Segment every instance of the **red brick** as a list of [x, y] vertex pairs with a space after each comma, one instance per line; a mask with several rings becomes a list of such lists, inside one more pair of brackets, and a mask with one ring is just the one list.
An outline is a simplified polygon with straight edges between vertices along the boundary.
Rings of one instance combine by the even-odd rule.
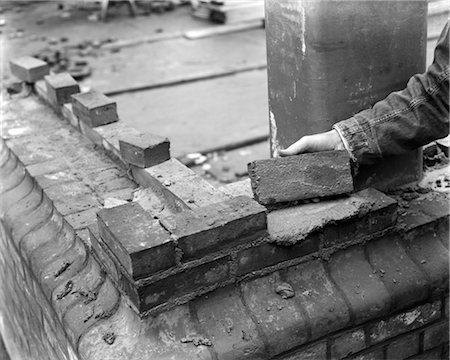
[[30, 267], [36, 276], [39, 278], [41, 272], [50, 264], [57, 259], [74, 245], [75, 238], [75, 234], [72, 228], [65, 221], [59, 232], [53, 237], [53, 234], [49, 234], [51, 241], [47, 241], [39, 246], [30, 254], [28, 259]]
[[92, 224], [96, 223], [96, 215], [99, 210], [99, 208], [98, 207], [94, 207], [86, 210], [65, 216], [65, 218], [70, 225], [76, 230], [82, 229], [87, 227]]
[[48, 188], [45, 191], [52, 201], [59, 212], [63, 215], [67, 215], [81, 212], [93, 208], [98, 208], [100, 204], [96, 196], [88, 186], [78, 181], [61, 183]]
[[96, 299], [88, 303], [87, 303], [80, 299], [78, 303], [66, 312], [63, 318], [63, 324], [70, 338], [74, 344], [77, 344], [80, 337], [84, 333], [97, 322], [113, 315], [120, 300], [119, 294], [109, 279], [106, 280], [99, 289]]
[[10, 61], [10, 65], [11, 73], [15, 76], [21, 80], [31, 83], [33, 83], [40, 79], [44, 78], [45, 75], [49, 74], [49, 67], [47, 63], [41, 60], [31, 57], [21, 57]]
[[72, 103], [66, 103], [61, 106], [61, 113], [62, 115], [70, 124], [71, 125], [77, 129], [78, 129], [79, 125], [79, 121], [78, 119], [73, 112]]
[[322, 341], [317, 343], [303, 347], [288, 355], [282, 357], [280, 360], [312, 360], [327, 359], [327, 350], [326, 341]]
[[91, 302], [97, 295], [96, 290], [104, 280], [104, 275], [101, 274], [101, 270], [99, 265], [92, 256], [90, 256], [85, 267], [71, 278], [57, 286], [52, 293], [52, 303], [56, 312], [61, 320], [68, 309], [76, 303], [80, 299], [85, 302]]
[[328, 263], [330, 275], [334, 282], [341, 290], [346, 297], [350, 307], [353, 321], [358, 324], [374, 318], [382, 316], [388, 313], [390, 309], [391, 298], [387, 290], [376, 274], [374, 274], [373, 269], [367, 261], [364, 254], [364, 249], [359, 246], [355, 246], [333, 254]]
[[408, 359], [411, 360], [435, 360], [440, 359], [447, 360], [449, 356], [445, 356], [442, 352], [442, 348], [440, 345], [440, 347], [429, 350], [417, 355], [410, 358]]
[[373, 344], [409, 331], [416, 329], [433, 321], [439, 318], [441, 314], [441, 304], [440, 300], [435, 302], [419, 306], [411, 310], [391, 317], [387, 319], [376, 322], [368, 327], [368, 336]]
[[157, 220], [155, 220], [136, 203], [129, 203], [113, 208], [100, 210], [97, 215], [100, 234], [102, 238], [117, 257], [126, 270], [133, 278], [137, 278], [155, 273], [155, 272], [169, 268], [175, 264], [175, 245], [169, 234], [161, 226]]
[[133, 165], [143, 168], [150, 167], [161, 163], [169, 159], [170, 159], [170, 143], [168, 139], [157, 135], [146, 133], [147, 134], [134, 135], [126, 134], [120, 136], [119, 143], [121, 156], [123, 160]]
[[234, 246], [248, 241], [247, 237], [251, 236], [264, 235], [266, 228], [266, 219], [265, 208], [260, 205], [253, 200], [244, 196], [240, 196], [215, 204], [184, 212], [160, 219], [164, 227], [177, 237], [178, 245], [183, 252], [182, 262], [195, 258], [199, 258], [206, 254], [212, 253], [225, 248], [230, 248]]
[[376, 241], [368, 243], [367, 250], [369, 261], [391, 296], [391, 311], [403, 309], [423, 301], [428, 297], [429, 291], [429, 281], [415, 263], [410, 259], [405, 251], [400, 245], [395, 236], [388, 236]]
[[237, 255], [237, 275], [242, 275], [247, 274], [253, 271], [260, 270], [266, 267], [274, 265], [284, 261], [290, 260], [296, 258], [300, 258], [319, 251], [320, 235], [316, 233], [309, 236], [305, 239], [296, 243], [295, 245], [289, 246], [280, 245], [269, 243], [265, 241], [260, 244], [240, 251]]
[[424, 337], [423, 344], [424, 350], [428, 350], [436, 347], [442, 344], [449, 344], [449, 324], [447, 319], [445, 321], [431, 326], [425, 329], [424, 333]]
[[81, 121], [92, 127], [108, 124], [119, 120], [117, 113], [116, 103], [104, 95], [96, 91], [93, 90], [88, 92], [79, 94], [72, 95], [73, 112], [79, 119]]
[[357, 329], [353, 329], [330, 339], [330, 355], [332, 359], [340, 359], [345, 358], [350, 355], [354, 354], [366, 348], [365, 335], [364, 330], [361, 328]]
[[120, 154], [119, 137], [129, 135], [131, 136], [135, 135], [136, 136], [141, 133], [128, 125], [121, 122], [112, 123], [96, 127], [94, 130], [97, 134], [103, 138], [102, 145], [106, 150], [112, 153], [120, 159]]
[[321, 262], [314, 260], [287, 269], [284, 279], [287, 283], [291, 284], [295, 292], [295, 299], [307, 315], [309, 320], [309, 327], [311, 330], [311, 339], [313, 340], [337, 330], [344, 328], [350, 322], [348, 307], [336, 288], [329, 279]]
[[45, 224], [31, 231], [22, 238], [19, 243], [18, 247], [25, 258], [29, 258], [33, 252], [40, 246], [48, 242], [53, 241], [59, 234], [62, 229], [63, 223], [63, 217], [57, 212], [53, 208], [53, 212], [51, 216]]
[[51, 202], [48, 197], [44, 195], [41, 202], [38, 207], [37, 207], [29, 213], [22, 213], [21, 217], [17, 218], [13, 223], [13, 230], [12, 234], [16, 242], [20, 241], [23, 237], [31, 231], [38, 227], [42, 226], [48, 221], [51, 216], [52, 212], [54, 208]]
[[239, 196], [243, 195], [244, 196], [253, 197], [253, 195], [249, 178], [246, 178], [246, 179], [227, 184], [220, 187], [218, 189], [228, 195], [233, 197], [235, 196]]
[[325, 152], [312, 153], [282, 158], [275, 158], [251, 162], [248, 166], [249, 176], [251, 180], [252, 189], [256, 200], [265, 205], [320, 197], [324, 197], [353, 192], [353, 182], [351, 172], [349, 154], [345, 151], [329, 151]]
[[138, 289], [140, 300], [139, 310], [144, 311], [149, 310], [159, 305], [169, 302], [176, 303], [176, 300], [185, 296], [191, 296], [195, 294], [199, 295], [204, 293], [210, 288], [217, 287], [221, 285], [225, 282], [231, 279], [230, 269], [231, 257], [224, 257], [182, 271], [152, 283], [139, 285]]
[[276, 291], [277, 285], [283, 282], [277, 272], [267, 276], [242, 283], [241, 286], [243, 296], [243, 300], [249, 310], [263, 332], [272, 356], [285, 352], [308, 341], [308, 325], [302, 313], [301, 309], [296, 302], [295, 298], [283, 299]]
[[58, 285], [65, 282], [83, 269], [86, 265], [87, 257], [87, 250], [83, 242], [76, 238], [72, 246], [64, 252], [55, 257], [51, 263], [47, 263], [45, 267], [42, 267], [39, 276], [42, 288], [47, 297], [50, 298], [53, 291]]
[[386, 359], [405, 359], [418, 353], [419, 351], [419, 334], [417, 333], [407, 335], [403, 336], [388, 344], [386, 350]]
[[252, 320], [240, 298], [238, 289], [231, 286], [226, 288], [218, 290], [203, 298], [199, 299], [194, 302], [201, 328], [212, 342], [218, 360], [230, 360], [243, 358], [254, 359], [266, 359], [268, 356], [263, 342], [259, 335], [255, 324]]
[[432, 291], [445, 291], [448, 289], [449, 273], [449, 253], [439, 240], [439, 238], [432, 228], [425, 231], [422, 231], [421, 234], [403, 239], [403, 243], [408, 253], [419, 267], [425, 272], [429, 279], [430, 285]]
[[384, 230], [395, 225], [397, 218], [397, 201], [381, 192], [371, 188], [360, 191], [354, 195], [360, 196], [367, 201], [371, 203], [371, 207], [368, 213], [369, 219], [369, 233], [375, 233]]
[[93, 225], [88, 228], [90, 240], [92, 245], [93, 254], [108, 276], [114, 283], [128, 298], [132, 304], [135, 304], [137, 310], [139, 306], [139, 297], [136, 284], [133, 280], [129, 278], [127, 273], [117, 258], [103, 241], [100, 236], [97, 227]]
[[146, 169], [140, 169], [132, 166], [133, 175], [138, 183], [144, 187], [149, 187], [158, 192], [162, 191], [162, 189], [166, 189], [177, 198], [182, 200], [191, 209], [198, 207], [202, 207], [230, 199], [229, 197], [214, 187], [190, 169], [177, 160], [173, 158], [163, 163]]
[[45, 76], [46, 87], [48, 96], [51, 101], [52, 105], [62, 105], [66, 103], [71, 103], [71, 95], [79, 93], [80, 89], [78, 83], [67, 73], [59, 73]]

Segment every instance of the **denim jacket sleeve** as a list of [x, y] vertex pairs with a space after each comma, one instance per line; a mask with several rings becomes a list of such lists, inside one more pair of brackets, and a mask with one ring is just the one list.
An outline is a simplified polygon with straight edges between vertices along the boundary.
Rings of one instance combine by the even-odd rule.
[[385, 156], [400, 154], [419, 147], [437, 139], [447, 136], [449, 132], [449, 23], [447, 22], [436, 46], [433, 63], [424, 74], [414, 75], [408, 82], [407, 86], [404, 90], [392, 93], [369, 109], [363, 111], [346, 120], [336, 123], [334, 127], [340, 135], [353, 160], [360, 164], [371, 163]]

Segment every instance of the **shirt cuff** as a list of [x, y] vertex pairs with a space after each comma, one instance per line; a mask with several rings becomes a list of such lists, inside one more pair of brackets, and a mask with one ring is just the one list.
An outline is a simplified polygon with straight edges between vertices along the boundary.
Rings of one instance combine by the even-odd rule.
[[339, 122], [334, 124], [333, 128], [337, 131], [341, 138], [345, 148], [349, 153], [352, 160], [357, 163], [364, 163], [364, 158], [369, 148], [369, 142], [366, 133], [363, 128], [355, 117], [350, 118]]

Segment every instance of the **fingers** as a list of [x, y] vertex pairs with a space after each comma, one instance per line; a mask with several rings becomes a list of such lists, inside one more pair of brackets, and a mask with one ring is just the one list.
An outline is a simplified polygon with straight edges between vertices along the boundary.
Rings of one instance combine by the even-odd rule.
[[303, 153], [308, 152], [308, 137], [306, 136], [298, 140], [298, 141], [291, 145], [287, 148], [283, 150], [279, 150], [279, 155], [283, 157], [288, 156], [295, 155]]
[[344, 148], [342, 141], [339, 135], [335, 129], [330, 131], [313, 135], [304, 136], [284, 150], [279, 150], [279, 155], [284, 157], [294, 155], [310, 152], [315, 152], [331, 150], [340, 150]]

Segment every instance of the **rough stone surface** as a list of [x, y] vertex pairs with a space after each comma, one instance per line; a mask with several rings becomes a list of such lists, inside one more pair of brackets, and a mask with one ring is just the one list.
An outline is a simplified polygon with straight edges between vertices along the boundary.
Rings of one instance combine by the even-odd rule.
[[170, 159], [170, 143], [168, 139], [157, 135], [146, 133], [148, 134], [131, 135], [124, 134], [119, 137], [119, 143], [121, 156], [123, 160], [133, 165], [143, 168], [150, 167], [161, 163], [169, 159]]
[[132, 278], [137, 278], [152, 274], [158, 271], [166, 269], [175, 264], [175, 247], [169, 233], [162, 228], [157, 220], [155, 220], [136, 203], [130, 203], [108, 209], [103, 209], [98, 212], [98, 224], [101, 237], [120, 261]]
[[443, 343], [449, 343], [449, 326], [448, 319], [444, 321], [432, 326], [425, 330], [424, 335], [423, 344], [424, 350], [429, 350], [438, 346]]
[[258, 204], [253, 200], [245, 196], [241, 196], [215, 204], [180, 213], [160, 220], [164, 227], [177, 237], [178, 245], [183, 252], [182, 261], [194, 258], [199, 258], [206, 254], [214, 252], [224, 248], [228, 248], [246, 241], [245, 237], [253, 236], [259, 233], [264, 234], [266, 229], [266, 219], [265, 208]]
[[330, 357], [333, 359], [340, 359], [345, 358], [362, 350], [366, 348], [365, 337], [364, 329], [358, 328], [347, 332], [336, 337], [331, 339], [330, 352]]
[[331, 152], [324, 152], [305, 154], [283, 158], [277, 158], [255, 161], [248, 165], [249, 176], [251, 180], [252, 189], [256, 200], [262, 204], [267, 205], [284, 202], [337, 195], [353, 192], [353, 184], [349, 157], [347, 151], [333, 151]]
[[31, 57], [21, 57], [21, 58], [10, 60], [10, 67], [12, 74], [21, 80], [29, 83], [33, 83], [41, 79], [46, 75], [49, 74], [49, 68], [48, 64], [41, 60]]
[[118, 121], [116, 103], [104, 95], [96, 91], [88, 91], [90, 92], [72, 95], [73, 112], [79, 119], [79, 120], [84, 122], [91, 127], [95, 127]]
[[419, 351], [419, 338], [418, 333], [414, 333], [400, 338], [389, 344], [388, 345], [386, 351], [386, 359], [405, 359], [417, 354]]
[[45, 76], [45, 80], [46, 84], [47, 94], [53, 105], [57, 106], [59, 105], [63, 105], [66, 103], [71, 103], [71, 95], [79, 93], [80, 89], [78, 83], [67, 73], [59, 73]]

